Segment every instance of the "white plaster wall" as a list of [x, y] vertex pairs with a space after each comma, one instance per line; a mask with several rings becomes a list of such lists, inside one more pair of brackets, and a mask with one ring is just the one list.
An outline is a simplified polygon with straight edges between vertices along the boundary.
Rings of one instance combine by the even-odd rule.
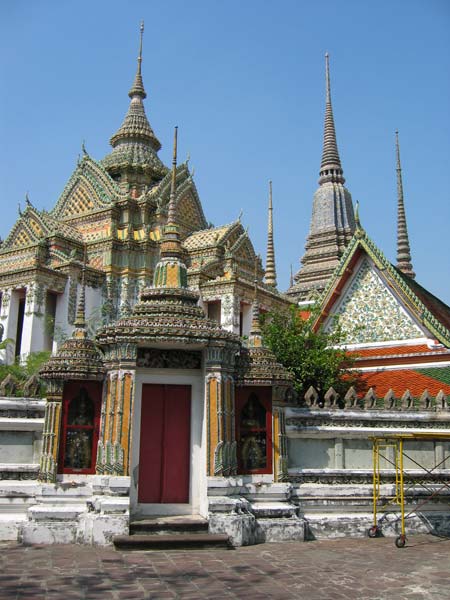
[[[155, 514], [200, 514], [207, 517], [206, 449], [205, 398], [205, 383], [204, 374], [200, 371], [192, 371], [165, 369], [139, 369], [136, 374], [134, 404], [133, 408], [132, 423], [131, 461], [130, 510], [134, 517], [139, 517]], [[139, 461], [140, 433], [142, 392], [142, 384], [191, 385], [191, 450], [190, 473], [190, 504], [146, 504], [138, 503], [136, 479], [138, 475]]]
[[315, 468], [320, 469], [331, 468], [335, 468], [335, 439], [320, 439], [302, 438], [300, 439], [288, 439], [288, 464], [289, 468], [293, 468], [310, 469]]
[[52, 352], [55, 353], [61, 343], [60, 336], [61, 335], [69, 337], [73, 328], [68, 323], [68, 307], [70, 283], [70, 278], [67, 279], [63, 294], [58, 294], [56, 301], [55, 322], [55, 328]]
[[34, 463], [35, 454], [34, 450], [35, 436], [34, 432], [30, 431], [0, 431], [0, 462], [8, 464], [21, 463]]
[[[289, 468], [296, 469], [353, 469], [373, 470], [372, 440], [361, 437], [342, 438], [306, 437], [288, 439], [288, 446]], [[443, 461], [438, 468], [450, 468], [450, 443], [431, 440], [404, 440], [404, 469], [434, 468]], [[395, 453], [393, 448], [385, 448], [380, 450], [380, 469], [394, 469], [394, 459]]]
[[241, 303], [242, 323], [242, 336], [248, 336], [250, 332], [251, 328], [252, 318], [252, 308], [250, 304]]

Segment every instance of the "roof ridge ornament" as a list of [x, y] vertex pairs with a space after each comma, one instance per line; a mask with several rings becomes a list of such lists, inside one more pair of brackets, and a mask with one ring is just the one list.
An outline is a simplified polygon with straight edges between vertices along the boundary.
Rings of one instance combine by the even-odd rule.
[[272, 193], [272, 181], [269, 179], [269, 196], [268, 219], [267, 249], [266, 256], [266, 260], [265, 283], [271, 287], [276, 288], [277, 284], [275, 260], [275, 255], [273, 235], [273, 216]]
[[324, 128], [323, 149], [321, 162], [319, 184], [330, 182], [337, 183], [345, 183], [344, 177], [337, 145], [334, 121], [331, 97], [330, 68], [329, 65], [329, 55], [327, 51], [325, 54], [325, 72], [326, 94], [326, 102]]
[[404, 199], [402, 179], [402, 172], [400, 158], [399, 140], [398, 129], [395, 133], [396, 139], [396, 162], [397, 184], [397, 267], [401, 272], [414, 279], [415, 275], [413, 268], [411, 257], [411, 253], [404, 204]]

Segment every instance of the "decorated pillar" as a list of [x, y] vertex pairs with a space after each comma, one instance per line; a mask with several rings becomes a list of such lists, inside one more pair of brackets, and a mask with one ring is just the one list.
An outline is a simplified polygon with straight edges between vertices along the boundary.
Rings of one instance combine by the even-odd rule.
[[226, 330], [236, 334], [240, 334], [240, 298], [231, 293], [228, 293], [223, 295], [221, 303], [221, 327]]
[[284, 409], [278, 406], [273, 408], [273, 455], [274, 481], [280, 482], [286, 481], [288, 477], [288, 464], [287, 441], [285, 425], [285, 416]]
[[131, 421], [135, 384], [135, 370], [126, 368], [109, 371], [103, 392], [99, 440], [97, 451], [96, 471], [98, 474], [129, 475], [131, 436]]
[[40, 462], [39, 479], [45, 482], [55, 482], [57, 473], [59, 450], [62, 410], [63, 388], [63, 379], [50, 380], [47, 384], [47, 400], [45, 410], [45, 414], [43, 434], [43, 442]]
[[235, 432], [235, 409], [234, 380], [229, 370], [230, 366], [227, 361], [232, 355], [223, 348], [207, 347], [206, 366], [207, 370], [206, 383], [207, 436], [207, 475], [226, 476], [236, 474], [237, 470], [236, 437]]
[[45, 315], [45, 309], [46, 289], [42, 283], [34, 282], [27, 286], [26, 290], [24, 318], [23, 323], [23, 329], [20, 353], [25, 354], [41, 350], [45, 345], [46, 328]]

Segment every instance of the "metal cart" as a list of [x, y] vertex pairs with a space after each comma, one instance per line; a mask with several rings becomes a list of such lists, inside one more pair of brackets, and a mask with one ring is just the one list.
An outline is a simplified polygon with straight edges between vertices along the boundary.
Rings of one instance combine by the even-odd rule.
[[[450, 440], [450, 433], [413, 433], [397, 434], [386, 436], [375, 436], [370, 438], [373, 442], [372, 452], [373, 456], [373, 526], [367, 531], [370, 538], [376, 537], [381, 534], [383, 518], [378, 519], [378, 512], [391, 506], [399, 506], [400, 512], [401, 532], [395, 540], [395, 544], [399, 549], [406, 545], [405, 522], [408, 518], [440, 493], [446, 488], [450, 491], [450, 482], [445, 482], [437, 489], [431, 490], [419, 480], [412, 480], [405, 474], [404, 461], [405, 457], [426, 473], [431, 474], [443, 464], [446, 460], [450, 461], [450, 457], [445, 457], [431, 469], [426, 468], [411, 457], [404, 453], [404, 441], [425, 439], [432, 440]], [[380, 458], [384, 459], [387, 463], [393, 465], [395, 469], [395, 496], [381, 499], [380, 492], [381, 478], [380, 463]], [[412, 510], [405, 515], [405, 492], [417, 484], [425, 488], [430, 494]], [[393, 449], [394, 458], [392, 460], [386, 456], [389, 448]], [[405, 489], [405, 478], [408, 478], [409, 487]]]

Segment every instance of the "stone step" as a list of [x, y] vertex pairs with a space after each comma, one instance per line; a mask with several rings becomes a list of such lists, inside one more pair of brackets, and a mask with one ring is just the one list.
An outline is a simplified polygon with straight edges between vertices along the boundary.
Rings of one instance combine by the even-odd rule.
[[230, 548], [229, 536], [225, 534], [191, 533], [177, 533], [173, 534], [127, 535], [116, 536], [112, 539], [116, 549], [127, 550], [151, 550], [182, 549], [215, 548], [219, 547], [226, 548]]
[[145, 534], [154, 534], [158, 535], [171, 534], [194, 533], [208, 533], [208, 523], [206, 519], [188, 517], [166, 518], [157, 518], [134, 521], [130, 523], [130, 535]]

